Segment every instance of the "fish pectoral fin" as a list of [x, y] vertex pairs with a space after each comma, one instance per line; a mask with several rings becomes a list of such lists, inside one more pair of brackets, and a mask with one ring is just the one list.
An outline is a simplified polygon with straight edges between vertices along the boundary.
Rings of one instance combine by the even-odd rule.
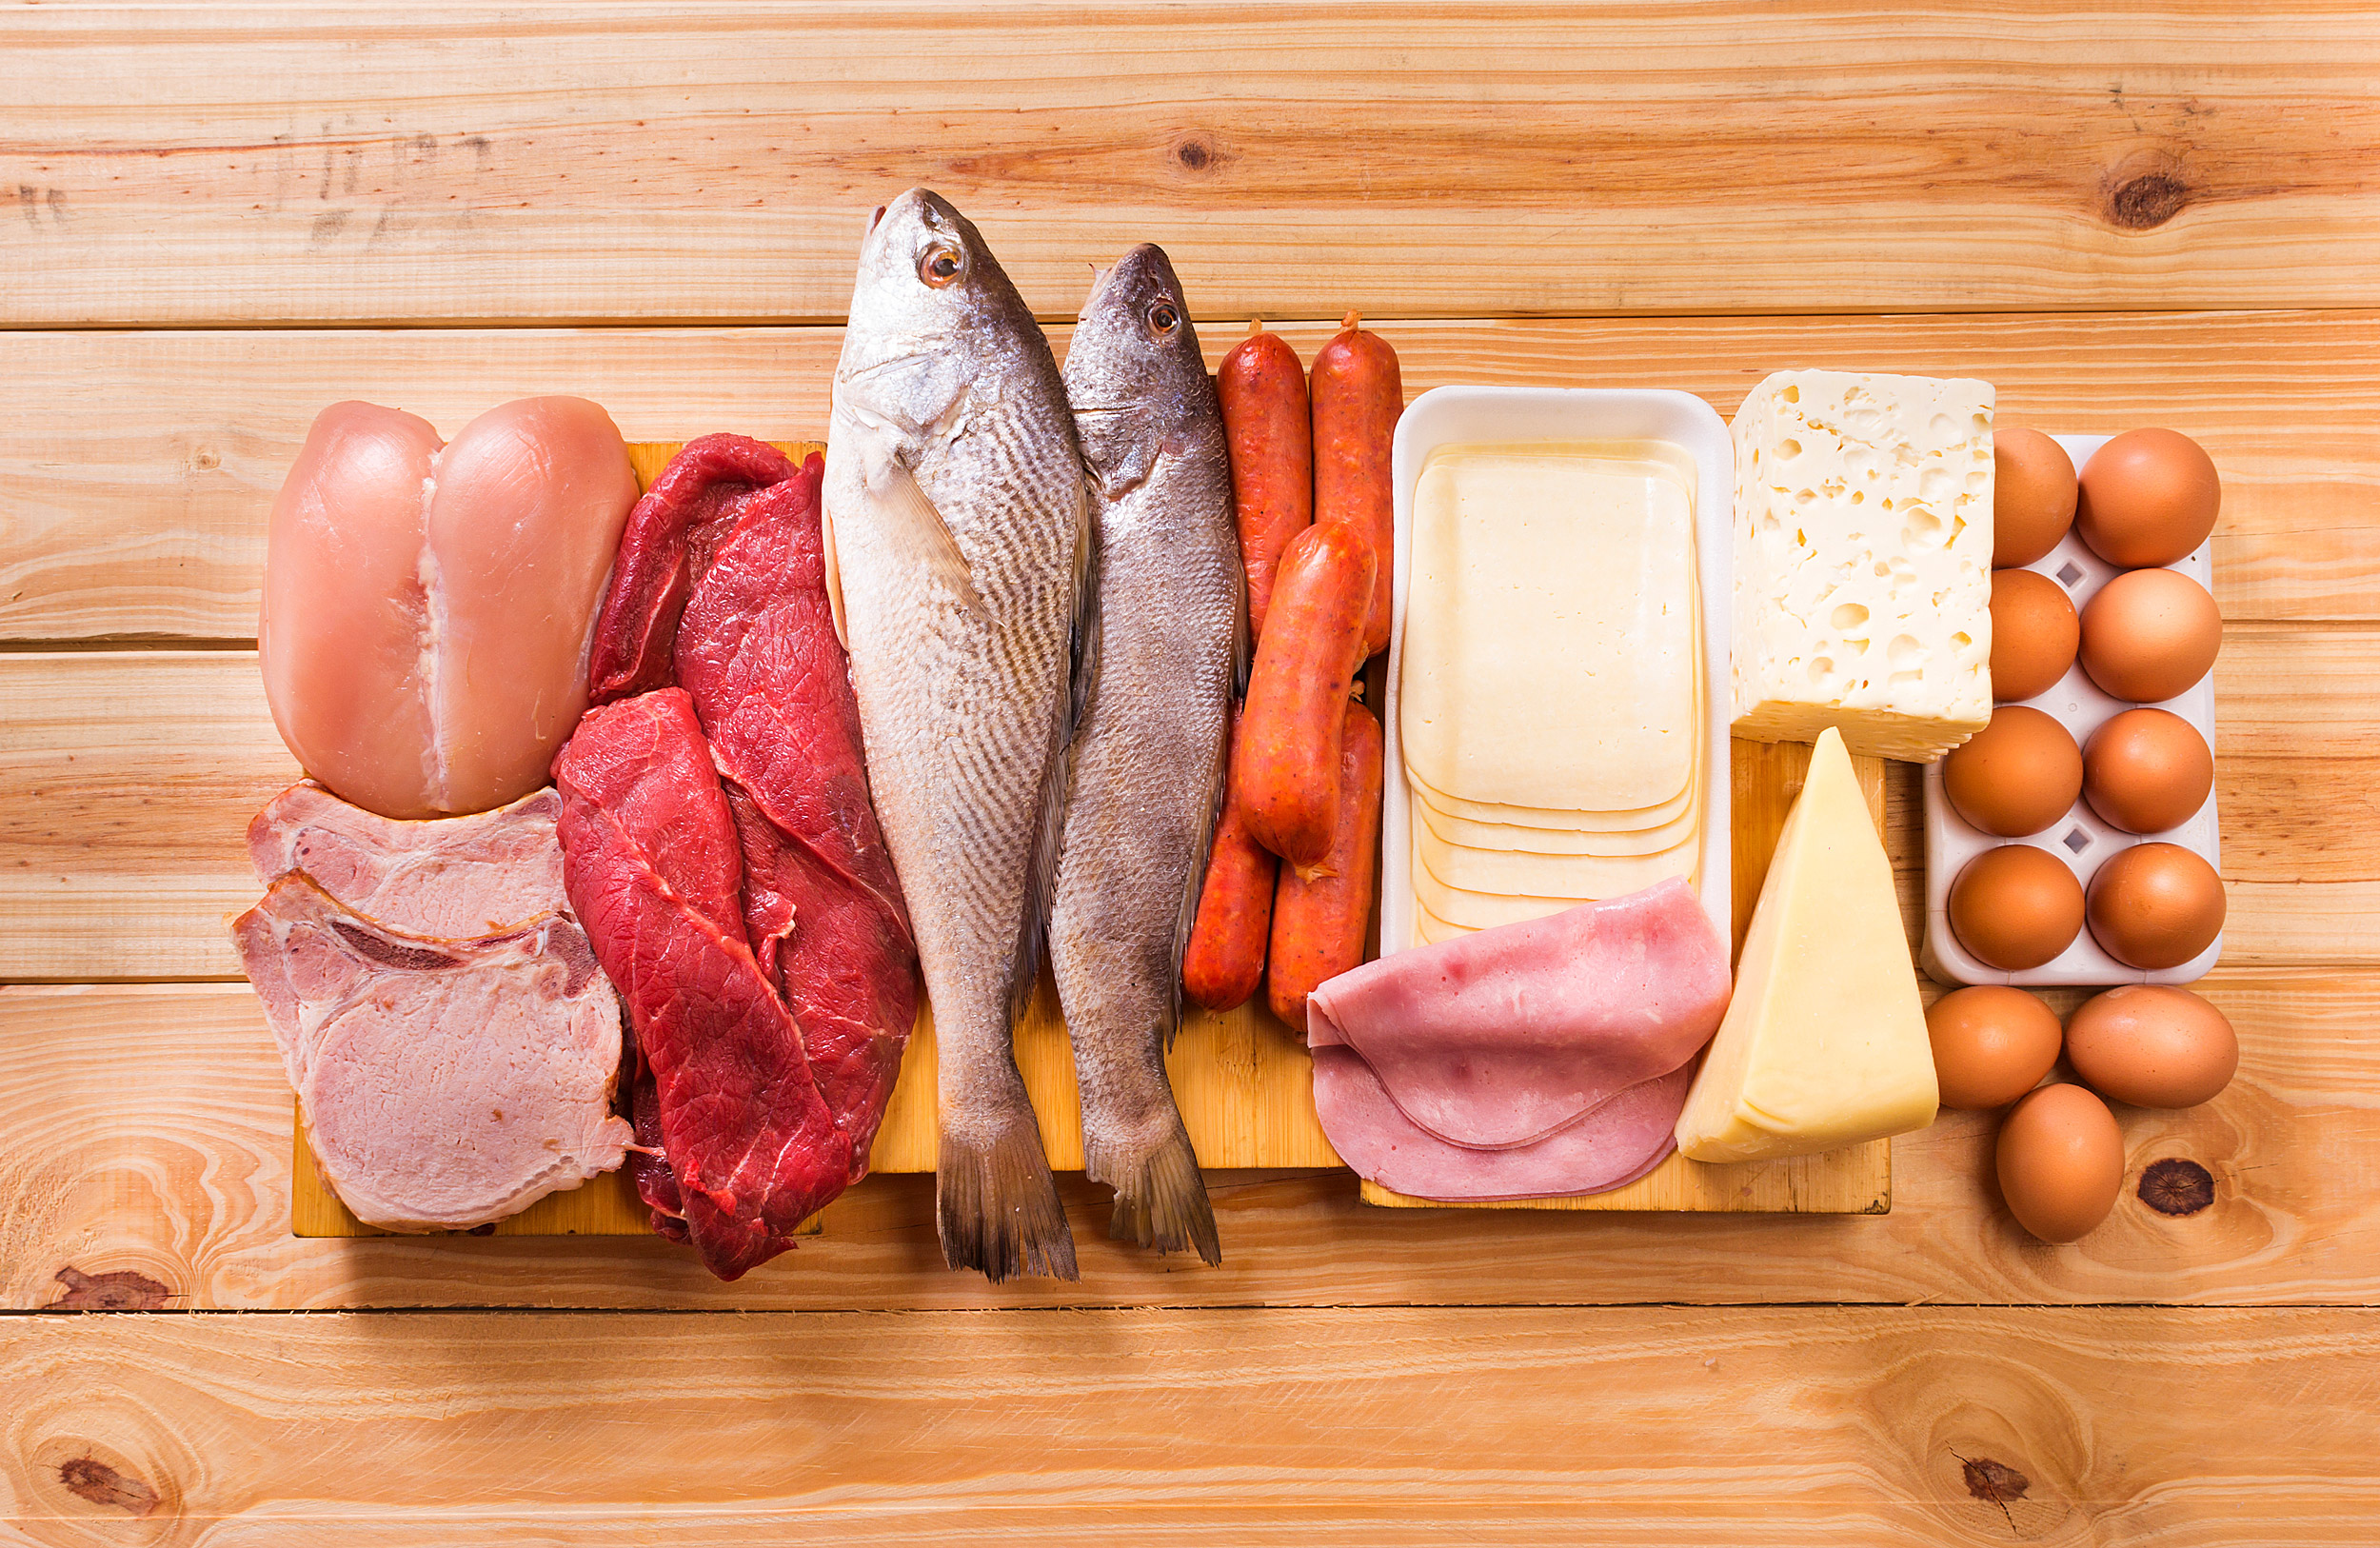
[[822, 503], [821, 526], [824, 589], [829, 603], [832, 625], [839, 643], [847, 654], [849, 643], [832, 509]]
[[971, 569], [942, 514], [917, 482], [914, 471], [899, 462], [887, 462], [869, 488], [886, 516], [884, 526], [898, 554], [939, 581], [958, 601], [962, 609], [977, 618], [988, 617], [988, 611], [973, 580]]

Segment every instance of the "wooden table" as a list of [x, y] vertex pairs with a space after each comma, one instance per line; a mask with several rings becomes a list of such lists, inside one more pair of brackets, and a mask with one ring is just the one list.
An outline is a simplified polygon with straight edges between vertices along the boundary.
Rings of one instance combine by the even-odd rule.
[[[1040, 8], [578, 4], [535, 7], [255, 8], [10, 7], [0, 35], [0, 1541], [50, 1543], [1072, 1542], [1941, 1542], [2369, 1543], [2380, 1535], [2380, 28], [2368, 6], [1769, 5]], [[266, 506], [314, 411], [346, 395], [403, 405], [448, 428], [507, 396], [570, 390], [605, 403], [631, 439], [818, 433], [864, 210], [920, 181], [969, 210], [1046, 319], [1072, 317], [1094, 262], [1145, 238], [1168, 247], [1218, 347], [1253, 312], [1298, 322], [1302, 344], [1355, 304], [1403, 351], [1409, 380], [1682, 386], [1729, 411], [1768, 369], [1815, 364], [1991, 378], [2004, 421], [2089, 433], [2166, 423], [2202, 439], [2222, 469], [2219, 793], [2231, 906], [2226, 963], [2204, 986], [2241, 1031], [2240, 1079], [2202, 1109], [2123, 1114], [2132, 1174], [2113, 1220], [2072, 1248], [2026, 1239], [1984, 1181], [1992, 1123], [1958, 1114], [1897, 1143], [1893, 1213], [1835, 1219], [1372, 1212], [1345, 1174], [1218, 1174], [1220, 1271], [1113, 1248], [1098, 1191], [1068, 1183], [1084, 1280], [992, 1287], [939, 1267], [927, 1179], [875, 1179], [832, 1206], [825, 1236], [734, 1287], [654, 1240], [299, 1240], [288, 1235], [288, 1093], [221, 929], [248, 896], [236, 835], [289, 763], [261, 719], [251, 647]], [[2207, 1182], [2206, 1207], [2161, 1215], [2132, 1185], [2161, 1161]], [[1914, 920], [1914, 770], [1894, 767], [1892, 830]]]

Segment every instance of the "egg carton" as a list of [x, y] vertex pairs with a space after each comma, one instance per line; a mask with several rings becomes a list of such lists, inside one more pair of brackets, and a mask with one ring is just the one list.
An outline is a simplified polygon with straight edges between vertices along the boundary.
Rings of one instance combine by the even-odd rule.
[[[1943, 793], [1941, 760], [1924, 767], [1926, 923], [1920, 963], [1929, 977], [1942, 982], [2028, 986], [2190, 983], [2204, 976], [2220, 958], [2221, 934], [2201, 954], [2179, 966], [2151, 971], [2129, 966], [2102, 950], [2086, 924], [2063, 953], [2044, 964], [2018, 972], [1993, 968], [1976, 960], [1958, 941], [1948, 919], [1948, 895], [1953, 882], [1974, 855], [2003, 844], [2031, 844], [2064, 863], [2086, 890], [2098, 866], [2128, 846], [2165, 842], [2191, 850], [2220, 871], [2218, 817], [2214, 793], [2188, 822], [2167, 832], [2134, 835], [2106, 824], [2081, 797], [2063, 818], [2037, 834], [2011, 840], [1984, 833], [1963, 822]], [[2092, 682], [2078, 661], [2048, 691], [2020, 703], [2054, 717], [2082, 745], [2106, 720], [2136, 705], [2113, 699]], [[2073, 529], [2052, 552], [2028, 567], [2058, 584], [2079, 611], [2104, 584], [2125, 571], [2095, 555]], [[2212, 671], [2184, 694], [2154, 705], [2192, 724], [2212, 749], [2216, 741]], [[2211, 589], [2211, 543], [2168, 566]], [[2078, 471], [2110, 437], [2063, 435], [2052, 437], [2070, 454]]]

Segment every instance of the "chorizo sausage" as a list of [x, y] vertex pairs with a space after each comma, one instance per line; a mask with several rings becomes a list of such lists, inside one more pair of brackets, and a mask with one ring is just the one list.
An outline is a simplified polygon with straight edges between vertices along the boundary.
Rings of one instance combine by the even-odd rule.
[[1308, 877], [1283, 866], [1273, 909], [1268, 998], [1273, 1012], [1302, 1037], [1306, 1029], [1306, 1000], [1322, 982], [1361, 964], [1374, 893], [1382, 786], [1382, 733], [1378, 723], [1363, 705], [1351, 702], [1345, 705], [1341, 747], [1339, 816], [1328, 856]]
[[1239, 541], [1247, 578], [1248, 613], [1252, 637], [1260, 638], [1281, 553], [1298, 533], [1311, 524], [1314, 493], [1311, 427], [1305, 372], [1293, 347], [1252, 320], [1249, 336], [1234, 347], [1219, 365], [1216, 383], [1227, 445]]
[[[1237, 782], [1227, 776], [1223, 806], [1217, 822], [1196, 915], [1182, 963], [1181, 981], [1185, 996], [1205, 1009], [1220, 1013], [1237, 1008], [1255, 994], [1263, 977], [1278, 864], [1277, 858], [1255, 842], [1247, 831]], [[1231, 739], [1238, 741], [1237, 714]]]
[[1310, 376], [1314, 480], [1313, 513], [1317, 523], [1338, 520], [1354, 524], [1371, 539], [1377, 554], [1377, 571], [1364, 636], [1365, 659], [1386, 648], [1391, 633], [1394, 527], [1392, 460], [1393, 435], [1403, 406], [1400, 367], [1395, 351], [1379, 335], [1361, 330], [1359, 313], [1350, 310], [1338, 333], [1317, 354]]
[[1342, 713], [1356, 669], [1361, 665], [1364, 624], [1377, 566], [1368, 537], [1349, 523], [1324, 523], [1307, 527], [1284, 552], [1267, 627], [1259, 639], [1230, 772], [1243, 805], [1246, 829], [1257, 842], [1294, 865], [1315, 865], [1327, 855], [1337, 824]]

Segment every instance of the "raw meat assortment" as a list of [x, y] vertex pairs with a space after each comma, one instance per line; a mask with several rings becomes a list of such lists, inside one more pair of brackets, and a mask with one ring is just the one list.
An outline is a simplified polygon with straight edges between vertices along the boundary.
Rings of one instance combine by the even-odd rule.
[[621, 1039], [619, 1003], [576, 923], [550, 911], [494, 934], [448, 939], [399, 931], [348, 908], [302, 872], [289, 872], [232, 926], [243, 965], [262, 1001], [325, 1178], [358, 1220], [387, 1230], [425, 1231], [468, 1227], [499, 1219], [621, 1163], [630, 1127], [611, 1112]]
[[1669, 1154], [1696, 1056], [1716, 1028], [1729, 999], [1727, 949], [1693, 889], [1679, 878], [1635, 894], [1390, 955], [1324, 982], [1307, 1001], [1317, 1110], [1336, 1149], [1360, 1176], [1399, 1193], [1454, 1201], [1603, 1192], [1641, 1177]]
[[409, 819], [488, 810], [537, 789], [585, 705], [589, 633], [637, 485], [625, 444], [605, 410], [582, 398], [524, 399], [479, 415], [447, 446], [423, 419], [355, 401], [332, 406], [319, 416], [272, 511], [258, 639], [268, 702], [285, 742], [312, 777], [344, 798], [384, 816]]
[[[565, 843], [572, 897], [609, 899], [596, 948], [626, 994], [637, 1030], [632, 1105], [641, 1140], [660, 1150], [631, 1168], [663, 1235], [690, 1238], [714, 1270], [730, 1279], [786, 1247], [791, 1230], [863, 1170], [916, 1013], [914, 958], [899, 883], [873, 814], [854, 704], [827, 598], [815, 458], [803, 469], [764, 444], [722, 434], [688, 444], [635, 509], [594, 645], [598, 696], [639, 695], [589, 718], [555, 767], [565, 799]], [[763, 1166], [755, 1159], [772, 1135], [794, 1148]], [[698, 1014], [669, 986], [689, 974]]]
[[669, 687], [589, 712], [556, 762], [567, 887], [599, 960], [629, 1006], [649, 1093], [639, 1087], [639, 1134], [658, 1135], [668, 1168], [641, 1170], [637, 1181], [663, 1235], [690, 1240], [715, 1274], [731, 1280], [789, 1247], [792, 1231], [846, 1185], [853, 1167], [848, 1138], [819, 1092], [798, 1028], [749, 948], [739, 900], [742, 864], [734, 824], [688, 695]]

